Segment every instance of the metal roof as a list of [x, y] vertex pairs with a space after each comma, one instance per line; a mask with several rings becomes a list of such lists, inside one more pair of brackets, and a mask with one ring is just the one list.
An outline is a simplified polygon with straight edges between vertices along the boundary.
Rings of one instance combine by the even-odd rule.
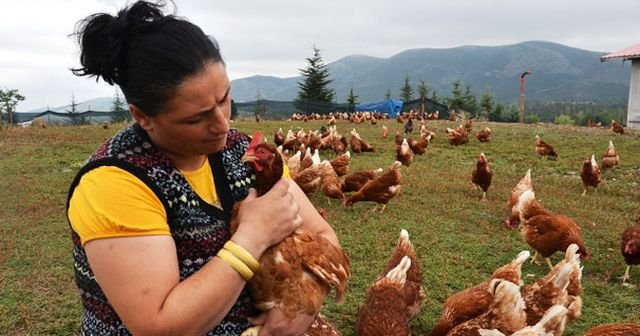
[[640, 58], [640, 44], [638, 44], [624, 49], [601, 57], [600, 60], [603, 61], [620, 58], [629, 59], [633, 59]]

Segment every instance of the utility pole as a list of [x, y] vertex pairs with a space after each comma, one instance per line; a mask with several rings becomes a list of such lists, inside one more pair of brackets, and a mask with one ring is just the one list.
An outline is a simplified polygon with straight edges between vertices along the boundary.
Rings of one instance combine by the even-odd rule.
[[525, 76], [531, 74], [531, 70], [526, 70], [528, 71], [523, 72], [520, 77], [520, 113], [519, 120], [521, 124], [524, 123], [524, 90]]

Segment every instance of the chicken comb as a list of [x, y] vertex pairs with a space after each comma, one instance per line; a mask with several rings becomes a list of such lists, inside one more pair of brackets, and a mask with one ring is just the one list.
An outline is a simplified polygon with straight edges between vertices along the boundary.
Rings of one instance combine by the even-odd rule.
[[250, 145], [249, 143], [249, 148], [253, 148], [260, 144], [264, 142], [264, 137], [262, 132], [260, 131], [256, 131], [251, 140]]

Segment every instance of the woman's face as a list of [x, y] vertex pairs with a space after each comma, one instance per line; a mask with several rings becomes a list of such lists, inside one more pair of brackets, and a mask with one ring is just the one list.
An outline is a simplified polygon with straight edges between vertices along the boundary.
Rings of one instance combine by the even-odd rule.
[[231, 98], [230, 93], [230, 83], [223, 62], [218, 62], [207, 65], [202, 72], [186, 79], [177, 89], [175, 96], [169, 100], [165, 110], [153, 117], [146, 117], [144, 122], [138, 120], [147, 132], [155, 145], [175, 159], [187, 160], [191, 157], [198, 157], [222, 150], [226, 143], [226, 138], [229, 127]]

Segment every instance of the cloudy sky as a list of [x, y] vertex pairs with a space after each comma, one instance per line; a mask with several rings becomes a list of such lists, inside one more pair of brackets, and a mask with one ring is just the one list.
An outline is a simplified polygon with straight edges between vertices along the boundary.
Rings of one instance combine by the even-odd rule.
[[[640, 0], [587, 1], [583, 0], [546, 0], [526, 1], [504, 0], [329, 0], [319, 1], [297, 0], [246, 0], [224, 1], [202, 0], [175, 0], [178, 15], [185, 17], [219, 40], [231, 80], [259, 74], [286, 77], [298, 75], [298, 70], [306, 65], [305, 58], [311, 57], [313, 44], [318, 47], [325, 62], [330, 63], [348, 55], [359, 54], [386, 58], [409, 48], [448, 48], [466, 45], [498, 46], [533, 40], [544, 40], [593, 51], [615, 51], [640, 43]], [[47, 106], [54, 107], [69, 104], [72, 93], [78, 103], [96, 97], [112, 97], [116, 89], [102, 82], [73, 76], [68, 69], [78, 65], [78, 48], [70, 34], [78, 20], [97, 12], [115, 13], [127, 0], [0, 0], [0, 88], [16, 89], [27, 98], [16, 107], [20, 112]]]

